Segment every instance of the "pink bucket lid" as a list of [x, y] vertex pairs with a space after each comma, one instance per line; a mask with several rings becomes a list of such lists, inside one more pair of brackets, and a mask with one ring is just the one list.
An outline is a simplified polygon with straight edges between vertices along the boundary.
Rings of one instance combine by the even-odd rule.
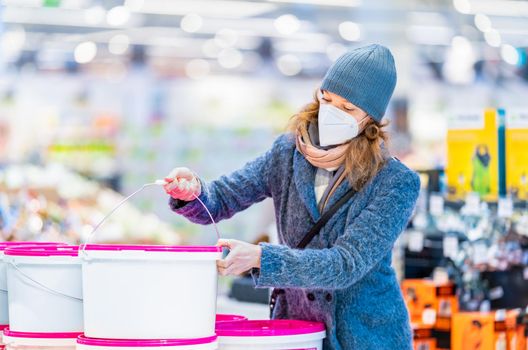
[[209, 344], [215, 342], [218, 338], [214, 336], [206, 338], [188, 339], [172, 339], [150, 340], [121, 340], [107, 339], [89, 338], [82, 335], [77, 338], [77, 343], [83, 345], [105, 347], [156, 347], [183, 346], [196, 345]]
[[7, 248], [5, 251], [5, 255], [10, 256], [23, 256], [38, 257], [61, 256], [78, 256], [78, 251], [79, 247], [71, 245], [23, 245]]
[[229, 322], [239, 321], [243, 321], [248, 320], [248, 318], [244, 316], [240, 315], [219, 314], [218, 314], [216, 316], [216, 323]]
[[12, 241], [8, 241], [6, 242], [0, 242], [0, 251], [3, 251], [8, 248], [13, 247], [25, 245], [39, 245], [47, 246], [62, 245], [66, 245], [65, 243], [55, 242], [27, 242], [23, 241], [19, 242]]
[[23, 332], [11, 331], [8, 327], [4, 329], [4, 336], [16, 338], [44, 339], [74, 339], [83, 334], [78, 332], [62, 333], [37, 333]]
[[84, 249], [94, 251], [137, 251], [160, 252], [180, 252], [187, 253], [191, 252], [198, 253], [215, 253], [222, 252], [222, 247], [214, 246], [175, 246], [153, 245], [129, 245], [107, 244], [87, 244]]
[[317, 333], [325, 331], [325, 327], [323, 323], [293, 320], [250, 320], [246, 321], [226, 322], [217, 324], [216, 330], [217, 336], [242, 337], [269, 336], [288, 336], [308, 334]]

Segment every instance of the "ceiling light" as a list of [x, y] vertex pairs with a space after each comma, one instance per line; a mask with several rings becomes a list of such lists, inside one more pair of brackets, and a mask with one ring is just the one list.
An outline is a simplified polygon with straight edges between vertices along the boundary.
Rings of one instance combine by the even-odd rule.
[[471, 5], [469, 1], [470, 0], [453, 0], [453, 5], [458, 12], [465, 14], [467, 14], [471, 12]]
[[77, 45], [74, 52], [74, 57], [77, 63], [83, 64], [91, 62], [95, 57], [97, 53], [97, 47], [95, 43], [91, 41], [86, 41], [88, 42], [83, 42]]
[[501, 56], [503, 60], [507, 63], [511, 65], [517, 65], [519, 61], [520, 56], [518, 50], [514, 47], [511, 45], [503, 45], [501, 49]]
[[129, 10], [127, 7], [123, 6], [116, 6], [108, 11], [106, 18], [107, 21], [109, 25], [114, 26], [122, 26], [126, 24], [129, 20], [131, 15]]
[[228, 49], [223, 50], [219, 53], [218, 57], [218, 61], [220, 65], [224, 68], [231, 69], [238, 67], [242, 63], [243, 57], [241, 53], [237, 50], [232, 48], [228, 48]]
[[497, 30], [493, 29], [491, 29], [484, 34], [484, 37], [489, 46], [496, 47], [500, 47], [501, 45], [502, 40], [500, 34]]
[[487, 15], [483, 14], [476, 14], [474, 18], [474, 22], [476, 27], [482, 32], [486, 32], [492, 29], [492, 26], [490, 18]]
[[203, 21], [202, 17], [197, 14], [193, 13], [189, 14], [188, 14], [183, 17], [180, 23], [181, 28], [186, 32], [191, 33], [197, 32], [202, 26], [203, 25]]
[[290, 54], [285, 54], [287, 55], [280, 56], [277, 61], [277, 67], [281, 73], [287, 76], [293, 76], [298, 74], [301, 72], [302, 68], [301, 62], [297, 56]]
[[476, 60], [476, 56], [472, 44], [467, 38], [461, 36], [457, 36], [452, 39], [451, 47], [448, 50], [445, 63], [443, 69], [444, 74], [447, 80], [453, 83], [465, 84], [470, 83], [475, 79], [475, 73], [473, 67]]
[[108, 46], [110, 53], [117, 55], [121, 55], [125, 53], [128, 49], [130, 44], [130, 40], [128, 36], [123, 34], [119, 34], [114, 36], [109, 40]]
[[277, 18], [274, 22], [275, 27], [280, 34], [285, 35], [291, 35], [298, 31], [300, 28], [300, 23], [299, 19], [295, 16], [291, 14], [287, 14], [281, 16]]
[[339, 32], [342, 38], [348, 41], [358, 41], [361, 37], [361, 31], [359, 25], [356, 23], [348, 21], [344, 22], [342, 22], [339, 26]]

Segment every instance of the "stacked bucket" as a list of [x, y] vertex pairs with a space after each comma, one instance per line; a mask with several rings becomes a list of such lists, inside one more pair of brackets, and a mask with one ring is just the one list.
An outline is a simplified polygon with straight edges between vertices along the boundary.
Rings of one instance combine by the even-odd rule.
[[0, 248], [2, 252], [0, 264], [0, 277], [2, 321], [6, 323], [3, 332], [3, 341], [7, 350], [34, 350], [75, 349], [76, 339], [83, 331], [81, 284], [81, 263], [77, 255], [77, 247], [64, 245], [56, 243], [1, 243]]
[[221, 247], [130, 245], [105, 245], [91, 244], [79, 247], [49, 243], [37, 244], [0, 244], [1, 257], [0, 270], [0, 323], [4, 332], [3, 338], [7, 350], [176, 350], [308, 349], [320, 350], [325, 333], [323, 324], [298, 321], [248, 321], [242, 316], [216, 315], [217, 277], [216, 261], [222, 257]]

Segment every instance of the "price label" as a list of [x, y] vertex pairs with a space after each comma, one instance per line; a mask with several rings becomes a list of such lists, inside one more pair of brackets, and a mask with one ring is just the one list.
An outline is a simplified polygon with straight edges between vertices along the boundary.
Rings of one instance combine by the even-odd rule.
[[444, 213], [444, 199], [442, 196], [438, 195], [431, 195], [429, 203], [430, 213], [434, 216], [442, 216]]
[[424, 247], [424, 234], [421, 232], [417, 231], [413, 231], [409, 233], [408, 249], [412, 252], [422, 252]]
[[511, 218], [513, 214], [513, 202], [511, 198], [500, 198], [498, 202], [498, 216], [501, 218]]
[[478, 215], [480, 211], [480, 199], [479, 194], [471, 192], [473, 193], [469, 193], [466, 197], [466, 202], [467, 212], [470, 214]]
[[424, 310], [422, 314], [422, 323], [426, 325], [434, 325], [436, 322], [436, 312], [435, 310], [431, 308], [428, 308]]
[[443, 252], [444, 256], [449, 258], [454, 259], [458, 253], [459, 243], [458, 238], [454, 236], [445, 236], [443, 240]]
[[449, 281], [449, 276], [447, 270], [444, 268], [438, 267], [434, 269], [433, 274], [433, 280], [436, 285], [444, 285], [448, 283]]
[[494, 288], [489, 291], [489, 296], [491, 300], [496, 300], [502, 298], [504, 295], [504, 291], [502, 287], [500, 286]]
[[485, 243], [481, 242], [474, 244], [474, 249], [473, 260], [475, 264], [480, 265], [478, 264], [483, 264], [487, 262], [487, 247]]

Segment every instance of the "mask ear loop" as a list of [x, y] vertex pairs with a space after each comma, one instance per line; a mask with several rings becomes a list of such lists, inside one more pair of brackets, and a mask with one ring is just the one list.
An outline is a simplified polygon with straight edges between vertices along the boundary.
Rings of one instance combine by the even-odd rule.
[[[361, 128], [364, 121], [369, 119], [370, 117], [367, 113], [366, 116], [359, 121], [358, 123], [358, 127]], [[366, 127], [360, 130], [362, 131], [357, 134], [362, 134], [366, 129]]]

